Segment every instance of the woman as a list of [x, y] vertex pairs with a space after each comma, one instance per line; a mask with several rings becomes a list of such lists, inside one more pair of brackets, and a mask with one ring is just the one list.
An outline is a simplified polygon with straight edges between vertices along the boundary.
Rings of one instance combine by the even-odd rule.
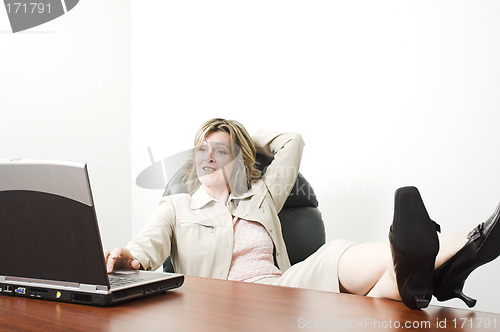
[[[440, 227], [430, 219], [417, 189], [413, 187], [400, 188], [396, 192], [394, 220], [389, 233], [390, 244], [380, 243], [355, 244], [345, 240], [330, 241], [303, 262], [290, 266], [278, 216], [296, 179], [304, 144], [299, 134], [258, 132], [254, 137], [250, 137], [244, 127], [234, 120], [213, 119], [206, 122], [196, 135], [194, 154], [186, 175], [189, 194], [178, 194], [164, 197], [150, 221], [125, 248], [118, 248], [104, 253], [108, 271], [125, 268], [155, 270], [170, 256], [176, 272], [190, 276], [207, 277], [348, 293], [401, 300], [410, 308], [426, 308], [433, 294], [440, 300], [459, 297], [472, 307], [476, 302], [462, 294], [462, 290], [466, 277], [477, 267], [497, 257], [500, 253], [500, 227], [496, 227], [500, 212], [500, 205], [490, 219], [476, 228], [473, 232], [444, 235], [438, 240], [437, 231]], [[256, 152], [274, 156], [274, 160], [261, 177], [255, 166]]]

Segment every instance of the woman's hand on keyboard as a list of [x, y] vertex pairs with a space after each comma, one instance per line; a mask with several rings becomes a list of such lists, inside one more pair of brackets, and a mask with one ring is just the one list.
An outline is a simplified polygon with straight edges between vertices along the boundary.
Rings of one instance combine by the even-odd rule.
[[104, 250], [104, 256], [107, 268], [107, 272], [110, 273], [115, 269], [134, 269], [136, 270], [140, 268], [140, 262], [134, 258], [128, 249], [124, 248], [116, 248], [111, 251]]

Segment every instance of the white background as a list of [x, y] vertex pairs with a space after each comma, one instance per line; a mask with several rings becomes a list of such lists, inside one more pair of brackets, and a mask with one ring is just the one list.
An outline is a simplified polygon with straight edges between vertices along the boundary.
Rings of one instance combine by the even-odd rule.
[[130, 4], [121, 0], [84, 0], [64, 16], [33, 29], [12, 34], [4, 6], [0, 6], [0, 158], [54, 159], [87, 162], [103, 241], [106, 247], [119, 246], [130, 237], [130, 211], [131, 201], [129, 137], [130, 127]]
[[[0, 10], [0, 158], [20, 157], [64, 159], [88, 162], [104, 245], [109, 248], [124, 244], [146, 223], [163, 191], [141, 189], [135, 185], [135, 177], [150, 164], [149, 146], [157, 160], [190, 148], [198, 125], [212, 117], [235, 118], [244, 124], [252, 134], [259, 128], [301, 132], [306, 142], [301, 171], [310, 182], [318, 196], [329, 239], [346, 238], [359, 242], [386, 241], [392, 218], [394, 189], [411, 184], [419, 188], [431, 217], [442, 225], [443, 232], [468, 231], [491, 214], [500, 200], [500, 141], [496, 135], [500, 116], [500, 2], [494, 1], [165, 1], [85, 0], [63, 17], [24, 33], [10, 34], [4, 11]], [[477, 310], [500, 312], [498, 302], [500, 265], [497, 261], [475, 271], [466, 282], [465, 293], [478, 299]], [[443, 304], [466, 308], [458, 299]]]

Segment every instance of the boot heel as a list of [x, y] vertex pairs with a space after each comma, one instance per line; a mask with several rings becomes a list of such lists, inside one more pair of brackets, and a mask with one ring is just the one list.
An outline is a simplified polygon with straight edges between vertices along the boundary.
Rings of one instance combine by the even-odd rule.
[[439, 301], [445, 301], [453, 298], [457, 298], [462, 300], [469, 308], [471, 308], [475, 306], [477, 302], [477, 300], [470, 297], [464, 294], [462, 290], [451, 290], [453, 291], [446, 292], [446, 291], [436, 297]]
[[459, 279], [454, 283], [449, 283], [444, 287], [434, 294], [439, 301], [445, 301], [454, 298], [458, 298], [462, 300], [469, 308], [475, 307], [477, 300], [467, 296], [463, 292], [463, 288], [466, 277], [463, 277]]
[[469, 297], [465, 295], [461, 290], [460, 293], [456, 296], [460, 299], [465, 302], [468, 307], [470, 308], [475, 306], [477, 302], [477, 300]]
[[429, 300], [423, 299], [417, 299], [416, 302], [416, 306], [418, 309], [422, 309], [428, 307], [429, 303]]
[[417, 259], [399, 254], [396, 249], [393, 248], [395, 266], [394, 267], [397, 274], [398, 289], [400, 293], [401, 299], [406, 306], [412, 309], [422, 309], [428, 306], [432, 297], [433, 270], [434, 260], [432, 257], [435, 253], [431, 252], [429, 254], [431, 258], [423, 259]]

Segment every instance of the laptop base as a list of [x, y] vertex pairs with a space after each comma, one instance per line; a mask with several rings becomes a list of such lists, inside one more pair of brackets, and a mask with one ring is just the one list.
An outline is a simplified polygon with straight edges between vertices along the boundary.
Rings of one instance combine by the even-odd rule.
[[112, 293], [104, 291], [85, 292], [68, 288], [51, 288], [40, 285], [33, 286], [32, 283], [18, 282], [7, 283], [6, 281], [0, 284], [0, 294], [6, 296], [21, 297], [35, 299], [48, 300], [98, 306], [106, 306], [132, 300], [138, 298], [164, 293], [169, 290], [180, 287], [184, 281], [184, 276], [179, 275], [173, 279], [169, 279], [166, 281], [160, 281], [114, 291]]

